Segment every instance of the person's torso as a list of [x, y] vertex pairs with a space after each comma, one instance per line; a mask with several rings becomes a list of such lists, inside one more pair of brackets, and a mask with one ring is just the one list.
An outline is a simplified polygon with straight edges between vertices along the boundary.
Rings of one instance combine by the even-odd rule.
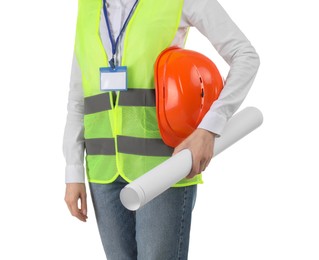
[[[106, 183], [111, 182], [119, 174], [128, 181], [133, 180], [150, 170], [168, 158], [172, 153], [172, 148], [165, 145], [160, 135], [156, 117], [154, 79], [154, 66], [156, 59], [161, 52], [172, 45], [176, 39], [182, 39], [178, 34], [184, 0], [163, 0], [157, 3], [150, 0], [139, 0], [135, 10], [130, 17], [116, 53], [116, 66], [127, 66], [127, 91], [120, 92], [114, 103], [110, 91], [104, 92], [100, 87], [100, 69], [110, 66], [109, 61], [112, 56], [111, 41], [108, 32], [104, 15], [102, 0], [80, 0], [75, 49], [82, 76], [82, 83], [84, 94], [85, 113], [84, 118], [84, 133], [87, 156], [87, 171], [89, 181]], [[111, 30], [113, 37], [117, 37], [131, 10], [133, 3], [128, 1], [129, 5], [108, 4], [107, 8], [114, 8], [108, 10]], [[176, 185], [182, 186], [195, 184], [201, 182], [201, 176], [197, 176], [193, 179], [186, 179]]]

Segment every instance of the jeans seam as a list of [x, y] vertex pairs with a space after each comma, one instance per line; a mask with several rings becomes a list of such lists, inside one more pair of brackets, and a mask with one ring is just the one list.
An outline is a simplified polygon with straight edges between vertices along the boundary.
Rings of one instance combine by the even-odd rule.
[[182, 256], [181, 256], [183, 241], [184, 224], [185, 220], [185, 212], [187, 196], [187, 188], [184, 188], [184, 194], [182, 208], [181, 222], [179, 231], [178, 248], [178, 252], [177, 259], [179, 259], [180, 260]]

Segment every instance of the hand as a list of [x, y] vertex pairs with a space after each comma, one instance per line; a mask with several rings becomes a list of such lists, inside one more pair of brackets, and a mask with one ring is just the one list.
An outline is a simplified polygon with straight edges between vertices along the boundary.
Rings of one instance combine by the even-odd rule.
[[215, 134], [207, 130], [198, 128], [189, 136], [175, 148], [173, 155], [179, 152], [184, 149], [189, 149], [192, 153], [192, 169], [190, 173], [186, 178], [192, 178], [196, 175], [205, 170], [211, 160], [213, 156], [213, 150], [214, 146]]
[[[71, 215], [75, 217], [84, 222], [86, 222], [87, 216], [87, 199], [86, 188], [84, 183], [67, 183], [66, 186], [65, 201], [71, 213]], [[79, 198], [81, 203], [81, 208], [78, 207], [78, 202]]]

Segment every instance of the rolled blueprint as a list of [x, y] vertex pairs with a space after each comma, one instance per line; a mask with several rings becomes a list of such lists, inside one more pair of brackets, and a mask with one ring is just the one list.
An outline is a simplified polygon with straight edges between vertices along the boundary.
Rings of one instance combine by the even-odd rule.
[[[122, 189], [120, 193], [120, 199], [123, 205], [128, 209], [134, 211], [145, 205], [147, 203], [184, 178], [190, 173], [192, 166], [192, 155], [190, 150], [186, 149], [178, 153], [129, 184]], [[247, 107], [233, 116], [227, 123], [221, 137], [215, 139], [214, 150], [214, 157], [245, 136], [260, 126], [264, 120], [262, 114], [256, 107]]]

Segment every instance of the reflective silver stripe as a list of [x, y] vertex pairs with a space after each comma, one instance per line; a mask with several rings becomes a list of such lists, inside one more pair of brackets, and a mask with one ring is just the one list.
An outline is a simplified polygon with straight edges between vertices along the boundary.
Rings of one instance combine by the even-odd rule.
[[84, 100], [84, 113], [86, 114], [90, 114], [107, 110], [110, 110], [111, 108], [109, 93], [104, 93], [93, 96], [87, 97]]
[[165, 145], [162, 139], [152, 138], [153, 139], [145, 138], [140, 138], [123, 136], [119, 136], [117, 137], [118, 147], [118, 152], [122, 153], [139, 155], [150, 156], [171, 156], [173, 152], [173, 148], [169, 147], [170, 146]]
[[85, 139], [86, 153], [89, 155], [115, 155], [115, 140], [112, 138], [95, 138], [93, 139]]
[[120, 94], [119, 99], [119, 103], [117, 103], [121, 106], [148, 106], [155, 107], [156, 104], [155, 99], [155, 90], [153, 89], [129, 89], [126, 91], [122, 91]]

